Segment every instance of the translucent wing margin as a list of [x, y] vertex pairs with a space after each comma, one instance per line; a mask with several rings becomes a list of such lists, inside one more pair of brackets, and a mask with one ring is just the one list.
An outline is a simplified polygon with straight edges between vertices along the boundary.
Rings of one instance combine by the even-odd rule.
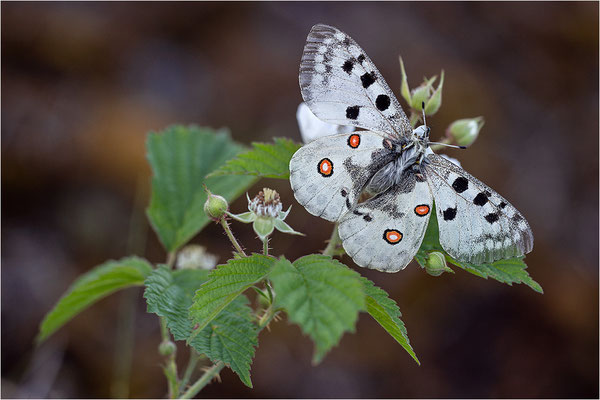
[[373, 63], [356, 42], [346, 34], [331, 26], [317, 24], [310, 30], [301, 60], [299, 79], [302, 95], [312, 112], [323, 121], [340, 125], [350, 125], [399, 137], [409, 137], [412, 132], [412, 127], [393, 93]]
[[430, 185], [436, 206], [439, 228], [439, 237], [441, 245], [447, 253], [458, 260], [477, 264], [521, 256], [530, 252], [533, 247], [533, 235], [528, 223], [515, 207], [489, 187], [453, 163], [435, 154], [429, 154], [425, 164], [426, 178]]

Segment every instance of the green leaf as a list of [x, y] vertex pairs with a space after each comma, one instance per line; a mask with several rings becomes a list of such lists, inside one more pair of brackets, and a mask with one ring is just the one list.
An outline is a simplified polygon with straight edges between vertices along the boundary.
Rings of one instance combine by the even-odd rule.
[[523, 257], [519, 257], [496, 261], [492, 263], [486, 263], [479, 265], [459, 261], [454, 259], [444, 251], [439, 242], [439, 229], [437, 220], [437, 216], [434, 205], [432, 209], [430, 220], [421, 246], [415, 258], [420, 265], [424, 267], [429, 252], [434, 251], [439, 251], [444, 254], [448, 262], [465, 270], [475, 275], [486, 279], [489, 277], [509, 285], [513, 283], [524, 283], [536, 292], [543, 293], [542, 287], [535, 281], [531, 278], [526, 270], [527, 266], [523, 261]]
[[258, 331], [253, 319], [252, 309], [248, 305], [249, 301], [244, 294], [238, 296], [221, 311], [190, 343], [199, 353], [205, 354], [214, 362], [219, 360], [229, 365], [232, 370], [237, 374], [245, 385], [252, 388], [250, 376], [250, 365], [255, 353], [255, 349], [258, 344]]
[[152, 268], [146, 260], [135, 257], [130, 257], [115, 261], [109, 261], [84, 274], [75, 281], [54, 307], [46, 316], [40, 326], [40, 331], [37, 338], [39, 344], [82, 311], [104, 297], [118, 290], [133, 286], [139, 286], [143, 284], [145, 278], [151, 273]]
[[365, 296], [360, 275], [343, 264], [327, 256], [319, 255], [309, 255], [296, 260], [293, 264], [283, 258], [273, 266], [269, 277], [273, 284], [276, 294], [276, 303], [287, 311], [290, 320], [300, 326], [303, 332], [311, 337], [316, 346], [313, 362], [318, 363], [331, 348], [337, 344], [345, 331], [354, 332], [359, 311], [365, 309]]
[[302, 145], [285, 138], [274, 138], [274, 143], [260, 143], [256, 142], [252, 143], [253, 149], [238, 155], [237, 157], [230, 160], [223, 166], [209, 176], [238, 175], [248, 175], [272, 178], [289, 179], [289, 163], [292, 156]]
[[[214, 362], [222, 361], [230, 366], [247, 386], [252, 387], [249, 370], [251, 362], [254, 356], [258, 333], [252, 318], [252, 310], [247, 306], [248, 300], [244, 295], [238, 297], [226, 307], [191, 341], [190, 345], [201, 354], [205, 354]], [[148, 311], [165, 318], [169, 329], [176, 340], [186, 340], [192, 332], [192, 322], [188, 317], [188, 309], [192, 303], [194, 293], [208, 278], [208, 270], [172, 270], [162, 267], [153, 272], [146, 280], [146, 289], [143, 296], [147, 299]]]
[[366, 298], [366, 310], [410, 355], [420, 366], [420, 362], [410, 344], [406, 328], [400, 317], [402, 315], [395, 301], [391, 299], [385, 291], [374, 285], [372, 281], [362, 277]]
[[198, 289], [194, 297], [193, 302], [189, 310], [189, 315], [195, 327], [194, 331], [188, 339], [188, 343], [230, 303], [244, 291], [264, 278], [269, 271], [275, 259], [258, 254], [254, 254], [251, 256], [238, 259], [230, 259], [225, 265], [221, 265], [211, 272], [209, 280]]
[[147, 212], [151, 223], [167, 251], [174, 251], [185, 243], [202, 229], [209, 221], [203, 210], [207, 195], [201, 183], [205, 183], [213, 193], [223, 196], [228, 200], [234, 199], [246, 190], [256, 179], [249, 177], [238, 177], [232, 176], [224, 177], [204, 178], [207, 174], [220, 167], [228, 160], [240, 153], [245, 148], [232, 141], [227, 131], [214, 131], [210, 129], [193, 126], [172, 126], [160, 133], [151, 133], [147, 140], [147, 156], [153, 170], [151, 202]]
[[160, 267], [154, 271], [145, 281], [146, 288], [143, 295], [147, 302], [147, 311], [158, 315], [165, 318], [169, 329], [176, 340], [185, 340], [190, 335], [192, 328], [192, 324], [188, 317], [188, 309], [191, 304], [194, 293], [208, 278], [209, 271], [188, 269], [173, 271], [165, 267]]

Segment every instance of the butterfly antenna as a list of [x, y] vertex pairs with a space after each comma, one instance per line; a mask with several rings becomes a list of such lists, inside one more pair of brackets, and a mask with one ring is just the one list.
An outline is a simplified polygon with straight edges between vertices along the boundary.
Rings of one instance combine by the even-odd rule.
[[465, 146], [453, 145], [445, 143], [439, 142], [429, 142], [430, 146], [432, 144], [444, 146], [453, 148], [462, 149], [466, 149], [467, 147]]

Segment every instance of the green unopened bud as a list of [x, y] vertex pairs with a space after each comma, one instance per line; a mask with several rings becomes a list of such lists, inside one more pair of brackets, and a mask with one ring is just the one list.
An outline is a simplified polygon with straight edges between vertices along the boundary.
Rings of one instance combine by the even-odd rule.
[[428, 256], [425, 264], [425, 268], [428, 274], [435, 276], [440, 276], [444, 272], [449, 272], [454, 273], [454, 271], [448, 267], [446, 263], [445, 256], [440, 252], [431, 252]]
[[176, 350], [176, 344], [169, 340], [164, 340], [166, 341], [161, 342], [159, 346], [159, 354], [163, 355], [164, 356], [168, 356], [174, 354]]
[[216, 221], [220, 219], [225, 213], [228, 209], [228, 205], [227, 201], [224, 197], [217, 195], [212, 194], [205, 186], [205, 189], [208, 193], [208, 197], [204, 205], [204, 211], [207, 216]]
[[275, 225], [274, 218], [268, 217], [259, 216], [253, 223], [253, 228], [255, 232], [259, 237], [262, 242], [273, 232]]
[[462, 146], [470, 146], [477, 138], [480, 131], [484, 124], [484, 120], [483, 117], [478, 117], [474, 118], [471, 118], [456, 120], [447, 128], [446, 133], [447, 136], [452, 142]]
[[401, 80], [402, 78], [401, 87], [401, 93], [402, 97], [406, 100], [407, 104], [411, 105], [411, 98], [410, 91], [407, 80], [407, 74], [406, 74], [402, 58], [403, 57], [399, 57], [400, 64], [401, 70]]
[[433, 82], [438, 78], [435, 76], [429, 80], [425, 80], [423, 84], [416, 88], [411, 91], [411, 100], [410, 105], [412, 109], [418, 111], [419, 114], [422, 109], [422, 104], [428, 101], [433, 92]]
[[428, 116], [435, 114], [441, 106], [442, 102], [442, 91], [444, 80], [444, 71], [442, 70], [439, 84], [437, 88], [425, 104], [425, 114]]

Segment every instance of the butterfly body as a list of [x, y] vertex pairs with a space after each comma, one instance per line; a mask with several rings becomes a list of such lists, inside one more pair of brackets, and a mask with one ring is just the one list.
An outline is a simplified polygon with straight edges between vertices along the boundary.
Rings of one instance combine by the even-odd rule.
[[[304, 146], [295, 153], [290, 162], [290, 182], [296, 198], [311, 214], [339, 223], [339, 234], [345, 250], [358, 265], [388, 272], [395, 272], [406, 267], [419, 249], [435, 203], [440, 232], [440, 243], [446, 252], [458, 260], [479, 263], [523, 255], [532, 250], [533, 236], [527, 222], [517, 210], [493, 190], [456, 165], [436, 154], [429, 147], [429, 127], [421, 126], [413, 129], [392, 92], [363, 50], [348, 36], [335, 28], [317, 24], [308, 36], [300, 68], [300, 84], [303, 98], [313, 113], [325, 122], [358, 127], [367, 130], [322, 137]], [[358, 203], [364, 190], [374, 195], [368, 200]]]

